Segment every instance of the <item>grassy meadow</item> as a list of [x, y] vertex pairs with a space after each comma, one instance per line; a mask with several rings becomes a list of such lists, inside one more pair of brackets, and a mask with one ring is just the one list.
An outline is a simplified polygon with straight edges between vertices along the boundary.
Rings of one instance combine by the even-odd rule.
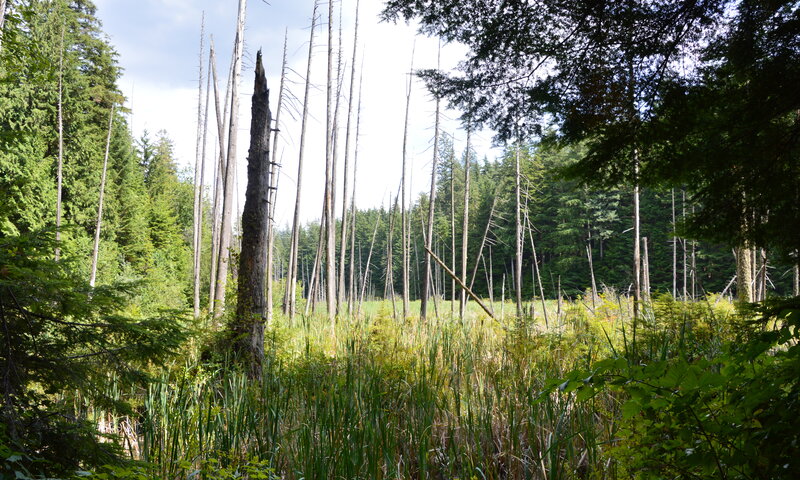
[[598, 298], [559, 303], [547, 300], [548, 326], [537, 300], [532, 317], [517, 322], [513, 303], [492, 305], [499, 320], [490, 319], [475, 302], [469, 302], [464, 320], [450, 317], [451, 302], [438, 300], [439, 318], [421, 322], [417, 315], [419, 304], [412, 302], [412, 317], [396, 321], [390, 301], [365, 302], [359, 318], [340, 318], [333, 332], [323, 312], [291, 320], [277, 316], [267, 334], [263, 381], [251, 381], [245, 373], [230, 373], [224, 345], [173, 364], [140, 396], [138, 440], [129, 450], [146, 462], [148, 475], [167, 478], [397, 479], [401, 478], [492, 479], [627, 478], [619, 438], [622, 396], [605, 390], [587, 396], [560, 383], [572, 370], [589, 368], [599, 359], [629, 355], [634, 348], [639, 359], [669, 357], [679, 350], [695, 356], [711, 355], [727, 335], [734, 310], [729, 302], [711, 298], [690, 304], [662, 296], [646, 307], [644, 316], [634, 328], [628, 299], [611, 294]]

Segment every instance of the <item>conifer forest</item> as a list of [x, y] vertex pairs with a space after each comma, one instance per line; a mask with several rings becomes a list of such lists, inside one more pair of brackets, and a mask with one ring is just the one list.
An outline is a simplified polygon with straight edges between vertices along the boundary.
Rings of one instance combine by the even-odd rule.
[[[139, 55], [114, 44], [131, 41], [104, 20], [124, 3], [105, 0], [0, 0], [0, 479], [292, 479], [800, 479], [800, 2], [784, 0], [359, 0], [135, 2], [141, 11], [179, 9], [188, 27], [165, 35], [131, 14], [124, 25], [137, 36]], [[156, 64], [160, 54], [174, 69], [143, 69], [159, 81], [178, 80], [191, 103], [127, 86], [128, 65]], [[169, 36], [181, 47], [152, 53], [145, 46]], [[154, 118], [180, 118], [176, 128], [148, 130]], [[303, 26], [289, 26], [289, 12], [302, 11]]]

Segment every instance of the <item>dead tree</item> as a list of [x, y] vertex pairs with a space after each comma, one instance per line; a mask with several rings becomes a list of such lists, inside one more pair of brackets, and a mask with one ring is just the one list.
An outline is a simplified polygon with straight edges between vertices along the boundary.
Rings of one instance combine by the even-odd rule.
[[324, 215], [326, 221], [325, 252], [327, 299], [328, 320], [334, 333], [336, 314], [335, 308], [336, 304], [335, 247], [334, 191], [334, 117], [333, 94], [333, 1], [329, 1], [328, 10], [328, 30], [326, 104], [326, 137]]
[[194, 174], [194, 198], [193, 221], [193, 283], [194, 289], [193, 302], [194, 318], [198, 318], [200, 314], [200, 239], [201, 229], [200, 225], [201, 205], [201, 186], [200, 179], [202, 170], [201, 165], [202, 141], [203, 137], [202, 133], [203, 113], [203, 79], [204, 67], [203, 63], [204, 49], [204, 11], [201, 16], [201, 25], [199, 55], [198, 84], [197, 118], [196, 135], [196, 154]]
[[[464, 195], [462, 225], [461, 266], [461, 279], [462, 283], [466, 283], [467, 279], [467, 264], [468, 244], [470, 185], [470, 172], [471, 126], [468, 122], [467, 129], [467, 139], [466, 148], [464, 156], [464, 182]], [[460, 308], [459, 310], [461, 322], [464, 320], [467, 298], [467, 291], [462, 288], [460, 298]]]
[[89, 285], [94, 288], [96, 281], [96, 276], [99, 251], [99, 247], [104, 201], [104, 193], [106, 181], [107, 168], [109, 155], [114, 113], [115, 113], [115, 104], [112, 103], [109, 116], [109, 120], [106, 141], [104, 158], [101, 176], [101, 181], [99, 195], [98, 210], [97, 214], [93, 250]]
[[261, 51], [259, 49], [256, 59], [255, 81], [252, 102], [252, 116], [250, 132], [250, 146], [248, 156], [247, 185], [241, 223], [242, 229], [241, 251], [239, 259], [237, 307], [235, 320], [231, 328], [237, 352], [244, 357], [250, 366], [252, 376], [259, 376], [263, 359], [263, 348], [264, 326], [267, 318], [266, 311], [265, 285], [266, 277], [266, 259], [264, 253], [270, 248], [269, 241], [270, 151], [271, 113], [269, 107], [269, 93], [262, 61]]
[[413, 74], [413, 66], [414, 52], [412, 48], [411, 65], [407, 87], [402, 153], [401, 194], [401, 230], [402, 240], [401, 244], [402, 252], [402, 286], [403, 308], [403, 318], [408, 318], [410, 309], [409, 304], [409, 268], [410, 264], [409, 255], [409, 231], [406, 212], [407, 201], [406, 196], [407, 184], [406, 180], [407, 168], [407, 143], [410, 105]]
[[234, 216], [233, 205], [234, 197], [236, 197], [236, 168], [239, 101], [238, 100], [238, 85], [241, 72], [244, 41], [244, 29], [246, 6], [246, 0], [239, 0], [239, 6], [233, 60], [233, 70], [231, 84], [230, 123], [228, 133], [227, 157], [225, 176], [217, 272], [214, 317], [219, 318], [224, 311], [227, 278], [229, 265], [233, 220]]
[[[433, 228], [435, 209], [436, 195], [437, 167], [439, 156], [439, 138], [440, 116], [440, 98], [438, 94], [435, 94], [435, 111], [434, 132], [433, 157], [431, 171], [431, 184], [429, 198], [429, 203], [426, 242], [425, 248], [432, 251]], [[425, 320], [427, 316], [427, 305], [431, 287], [431, 278], [432, 272], [431, 257], [425, 254], [424, 259], [423, 281], [422, 285], [420, 311], [420, 319]], [[439, 50], [439, 60], [440, 58], [440, 48]]]
[[357, 306], [355, 310], [355, 315], [357, 319], [360, 312], [363, 301], [367, 280], [369, 276], [371, 259], [374, 245], [380, 220], [380, 215], [376, 216], [376, 221], [371, 241], [366, 264], [366, 267], [363, 274], [360, 293], [358, 297], [358, 301]]
[[520, 149], [520, 145], [518, 140], [515, 150], [515, 265], [515, 281], [516, 303], [516, 310], [518, 321], [522, 320], [523, 313], [522, 302], [522, 253], [523, 249], [522, 240], [521, 196]]
[[[341, 313], [346, 291], [345, 276], [346, 257], [348, 238], [348, 208], [347, 204], [348, 198], [349, 166], [350, 139], [353, 99], [356, 67], [355, 69], [358, 37], [358, 18], [360, 1], [356, 2], [356, 15], [351, 66], [346, 129], [345, 134], [344, 169], [342, 205], [342, 214], [340, 244], [339, 273], [339, 278], [337, 302], [337, 312]], [[352, 288], [349, 293], [352, 297]], [[351, 254], [351, 264], [353, 262]]]
[[283, 312], [291, 318], [295, 316], [296, 306], [295, 300], [298, 265], [299, 236], [301, 227], [300, 222], [300, 204], [301, 204], [304, 151], [306, 137], [310, 88], [310, 79], [313, 55], [314, 37], [317, 15], [318, 1], [315, 1], [313, 9], [308, 52], [302, 115], [299, 150], [298, 171], [296, 182], [296, 197], [291, 236], [288, 268], [285, 295], [283, 306]]
[[268, 187], [268, 202], [269, 206], [268, 223], [268, 234], [269, 236], [266, 263], [267, 272], [266, 275], [266, 309], [267, 325], [271, 324], [273, 317], [273, 273], [274, 251], [274, 215], [277, 196], [278, 173], [280, 165], [277, 159], [277, 148], [280, 130], [280, 116], [283, 100], [287, 62], [287, 50], [288, 28], [285, 33], [281, 72], [278, 99], [276, 111], [274, 133], [271, 147], [270, 176], [269, 174], [270, 183]]
[[[62, 25], [61, 31], [59, 57], [58, 92], [57, 118], [58, 124], [58, 149], [57, 172], [57, 191], [56, 214], [56, 225], [55, 238], [56, 242], [55, 255], [55, 260], [59, 262], [60, 256], [60, 233], [62, 210], [63, 165], [63, 64], [64, 42], [64, 26]], [[0, 38], [2, 35], [2, 30], [3, 16], [5, 12], [5, 0], [0, 0]]]
[[[353, 306], [355, 301], [355, 286], [354, 263], [353, 259], [355, 254], [354, 250], [355, 246], [356, 226], [356, 212], [355, 203], [357, 187], [357, 173], [359, 146], [359, 141], [362, 98], [363, 76], [363, 59], [362, 62], [361, 71], [359, 82], [359, 90], [356, 120], [355, 147], [353, 169], [353, 189], [351, 201], [350, 225], [351, 247], [350, 256], [351, 260], [349, 270], [350, 280], [349, 289], [350, 293], [348, 307], [348, 311], [351, 315], [354, 310]], [[359, 256], [359, 262], [361, 257]]]

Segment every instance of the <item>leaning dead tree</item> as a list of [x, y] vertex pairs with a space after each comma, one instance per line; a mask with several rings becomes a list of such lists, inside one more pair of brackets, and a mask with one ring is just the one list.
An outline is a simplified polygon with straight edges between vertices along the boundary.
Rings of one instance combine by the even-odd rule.
[[312, 64], [315, 30], [317, 17], [318, 1], [315, 1], [313, 10], [308, 52], [301, 125], [298, 165], [298, 172], [296, 182], [296, 197], [291, 235], [289, 259], [283, 308], [283, 312], [291, 318], [295, 316], [296, 306], [296, 288], [298, 268], [298, 256], [300, 228], [300, 211], [302, 186], [304, 151], [307, 128], [309, 107], [309, 97], [311, 84], [310, 80]]
[[242, 232], [241, 251], [239, 259], [237, 307], [235, 320], [231, 326], [237, 352], [245, 357], [250, 365], [252, 374], [258, 376], [263, 358], [263, 347], [264, 325], [267, 319], [265, 290], [266, 272], [266, 261], [265, 252], [269, 250], [270, 180], [270, 149], [271, 113], [269, 107], [269, 93], [262, 61], [262, 55], [259, 49], [256, 59], [255, 81], [252, 102], [252, 114], [245, 200], [242, 216]]
[[96, 276], [99, 251], [100, 236], [102, 223], [104, 200], [104, 196], [111, 137], [115, 110], [115, 104], [112, 103], [109, 116], [109, 120], [106, 141], [104, 158], [101, 176], [101, 181], [99, 195], [98, 210], [97, 214], [91, 268], [89, 284], [94, 288], [96, 281]]
[[214, 317], [219, 318], [224, 311], [227, 278], [228, 274], [232, 233], [232, 225], [234, 216], [233, 207], [233, 202], [236, 195], [235, 188], [238, 118], [239, 103], [238, 98], [238, 85], [241, 72], [244, 41], [244, 30], [246, 6], [246, 0], [239, 0], [239, 6], [233, 60], [233, 70], [231, 82], [230, 109], [230, 121], [228, 134], [227, 157], [224, 185], [221, 226], [219, 246], [214, 311]]

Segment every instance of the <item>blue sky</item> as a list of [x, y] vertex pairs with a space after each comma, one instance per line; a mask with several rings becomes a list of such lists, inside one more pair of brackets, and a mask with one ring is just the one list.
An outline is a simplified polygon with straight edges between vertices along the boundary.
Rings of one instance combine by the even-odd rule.
[[[238, 0], [95, 0], [103, 27], [119, 54], [124, 73], [120, 85], [133, 111], [131, 123], [136, 136], [146, 129], [152, 133], [165, 129], [173, 141], [178, 162], [187, 169], [194, 166], [197, 99], [198, 54], [201, 16], [205, 13], [205, 32], [214, 37], [220, 77], [226, 75], [232, 50]], [[358, 64], [365, 58], [361, 134], [359, 138], [359, 170], [357, 202], [360, 208], [388, 204], [389, 192], [395, 192], [400, 178], [406, 84], [413, 49], [415, 69], [436, 67], [437, 40], [416, 36], [414, 26], [378, 23], [378, 16], [382, 3], [376, 0], [361, 0]], [[238, 162], [240, 199], [244, 193], [249, 122], [249, 101], [255, 52], [262, 47], [274, 110], [277, 98], [284, 31], [288, 34], [289, 81], [287, 86], [295, 97], [302, 99], [313, 0], [248, 0], [245, 36], [245, 58], [240, 86], [239, 158]], [[304, 174], [304, 202], [301, 209], [302, 218], [308, 221], [319, 217], [324, 183], [324, 144], [326, 55], [327, 25], [317, 28], [312, 74], [311, 122], [309, 126]], [[410, 197], [426, 190], [430, 171], [434, 105], [420, 81], [413, 82], [409, 133]], [[282, 137], [278, 151], [283, 163], [276, 216], [280, 226], [289, 223], [293, 210], [299, 139], [299, 119], [293, 119], [286, 109], [282, 116]], [[348, 82], [356, 1], [344, 0], [342, 7], [343, 42]], [[464, 133], [459, 130], [458, 112], [446, 111], [443, 129], [456, 137], [457, 148], [463, 148]], [[491, 132], [482, 132], [473, 137], [479, 156], [497, 154], [497, 150], [490, 150]], [[460, 46], [445, 46], [442, 55], [443, 68], [454, 68], [463, 51]], [[207, 164], [211, 161], [215, 139], [209, 138]], [[340, 122], [344, 126], [347, 102], [344, 98]], [[319, 6], [324, 21], [328, 22], [326, 3]], [[206, 178], [210, 177], [211, 168], [208, 164]]]

